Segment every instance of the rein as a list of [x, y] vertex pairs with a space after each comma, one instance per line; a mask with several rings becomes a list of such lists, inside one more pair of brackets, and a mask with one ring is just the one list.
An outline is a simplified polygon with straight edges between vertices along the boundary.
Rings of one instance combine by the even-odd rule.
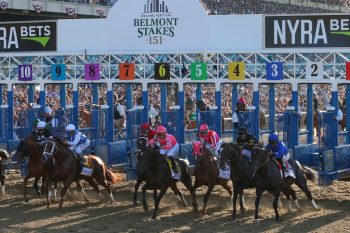
[[[49, 142], [45, 144], [45, 146], [43, 154], [45, 156], [48, 158], [51, 157], [54, 152], [58, 150], [58, 148], [55, 142], [53, 141], [47, 141]], [[47, 150], [47, 146], [50, 142], [52, 145], [51, 149], [48, 153], [46, 150]]]

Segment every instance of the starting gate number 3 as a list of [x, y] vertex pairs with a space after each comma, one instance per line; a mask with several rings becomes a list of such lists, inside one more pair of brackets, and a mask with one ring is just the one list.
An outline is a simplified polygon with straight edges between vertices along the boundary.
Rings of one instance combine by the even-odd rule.
[[266, 65], [266, 79], [269, 80], [283, 80], [283, 63], [281, 62], [268, 62]]
[[322, 79], [323, 77], [323, 63], [321, 62], [310, 62], [306, 63], [306, 78], [311, 78]]
[[245, 63], [243, 62], [232, 62], [228, 63], [228, 79], [231, 80], [244, 80], [245, 78]]
[[53, 66], [52, 64], [51, 70], [52, 80], [57, 81], [67, 80], [66, 79], [66, 66], [63, 64], [54, 64]]

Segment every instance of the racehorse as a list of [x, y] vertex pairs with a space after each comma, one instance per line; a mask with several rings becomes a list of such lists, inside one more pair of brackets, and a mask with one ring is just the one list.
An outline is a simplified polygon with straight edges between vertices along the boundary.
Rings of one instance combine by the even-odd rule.
[[195, 181], [194, 188], [194, 192], [200, 186], [204, 185], [208, 187], [207, 191], [203, 199], [203, 204], [204, 202], [202, 213], [203, 215], [207, 214], [206, 212], [206, 208], [209, 197], [215, 185], [217, 184], [221, 185], [229, 194], [231, 198], [232, 192], [231, 188], [227, 184], [229, 180], [218, 177], [219, 175], [218, 163], [217, 162], [209, 151], [208, 149], [204, 148], [203, 144], [199, 141], [197, 141], [192, 143], [193, 151], [193, 155], [197, 163], [194, 171]]
[[[140, 136], [137, 141], [137, 162], [136, 166], [138, 178], [137, 178], [134, 190], [133, 199], [133, 205], [136, 206], [137, 204], [137, 192], [141, 183], [145, 181], [146, 181], [146, 173], [144, 168], [139, 161], [140, 161], [143, 154], [143, 151], [147, 148], [148, 144], [148, 138], [143, 136]], [[153, 197], [154, 199], [155, 200], [157, 196], [157, 189], [154, 189]]]
[[[19, 164], [23, 161], [24, 157], [29, 157], [29, 162], [28, 164], [29, 172], [24, 179], [24, 199], [27, 203], [29, 200], [27, 196], [27, 183], [30, 178], [35, 177], [34, 187], [38, 195], [40, 195], [37, 184], [38, 180], [43, 176], [43, 183], [41, 191], [42, 193], [44, 190], [44, 186], [46, 175], [46, 163], [42, 161], [42, 155], [44, 147], [38, 144], [33, 137], [30, 136], [25, 139], [20, 141], [19, 145], [17, 147], [15, 155]], [[57, 189], [57, 186], [55, 186], [55, 194]]]
[[7, 151], [2, 149], [0, 149], [0, 179], [1, 189], [1, 193], [4, 197], [5, 193], [5, 186], [4, 186], [5, 184], [4, 179], [5, 181], [5, 176], [3, 175], [2, 166], [2, 161], [3, 159], [6, 160], [10, 159], [10, 157]]
[[[152, 217], [155, 220], [160, 201], [166, 192], [170, 186], [175, 193], [181, 200], [184, 205], [188, 205], [187, 204], [176, 184], [178, 180], [173, 179], [171, 176], [171, 169], [169, 165], [169, 162], [165, 156], [161, 155], [157, 149], [152, 147], [147, 147], [144, 152], [139, 161], [140, 165], [144, 167], [146, 176], [146, 184], [142, 187], [143, 195], [143, 206], [145, 211], [147, 211], [146, 194], [146, 190], [151, 189], [160, 189], [160, 193], [155, 200], [155, 206]], [[192, 203], [193, 209], [196, 213], [198, 210], [198, 206], [196, 200], [195, 193], [192, 184], [192, 180], [188, 164], [182, 160], [176, 159], [180, 169], [181, 176], [180, 180], [190, 192], [192, 197]]]
[[280, 193], [285, 191], [289, 192], [291, 184], [295, 184], [304, 192], [311, 203], [315, 210], [320, 210], [320, 209], [315, 202], [309, 189], [307, 185], [307, 179], [314, 181], [315, 179], [315, 173], [312, 169], [302, 165], [297, 161], [289, 159], [288, 163], [290, 164], [292, 168], [296, 178], [288, 177], [284, 179], [281, 175], [280, 169], [270, 154], [266, 151], [260, 148], [253, 148], [251, 154], [252, 158], [251, 167], [254, 168], [249, 170], [254, 172], [253, 173], [255, 181], [256, 190], [255, 213], [255, 219], [258, 219], [258, 209], [261, 197], [264, 191], [266, 190], [273, 194], [274, 198], [273, 205], [275, 212], [276, 217], [276, 221], [279, 221], [279, 215], [277, 207]]
[[[251, 167], [251, 163], [250, 159], [246, 156], [242, 155], [241, 151], [243, 147], [237, 145], [232, 143], [223, 143], [222, 148], [220, 163], [221, 167], [225, 162], [229, 161], [231, 168], [231, 172], [230, 176], [234, 187], [234, 194], [232, 200], [233, 204], [232, 219], [235, 220], [236, 218], [236, 205], [238, 194], [240, 197], [240, 208], [241, 212], [245, 211], [244, 200], [244, 189], [249, 188], [255, 188], [255, 182], [252, 175], [253, 171]], [[282, 191], [286, 197], [288, 201], [289, 206], [288, 207], [290, 211], [291, 209], [290, 197], [292, 196], [293, 199], [297, 208], [300, 209], [298, 201], [294, 190], [290, 186], [289, 189]]]
[[[46, 143], [45, 148], [43, 154], [48, 156], [52, 166], [49, 167], [48, 171], [48, 175], [45, 187], [46, 187], [47, 207], [49, 208], [51, 202], [50, 198], [48, 194], [48, 189], [51, 185], [51, 181], [63, 181], [64, 186], [61, 191], [61, 198], [60, 202], [59, 207], [63, 207], [63, 199], [66, 193], [72, 182], [77, 182], [82, 179], [88, 182], [95, 190], [99, 195], [102, 202], [102, 196], [101, 192], [98, 187], [97, 183], [101, 185], [107, 189], [110, 198], [110, 202], [114, 202], [112, 191], [110, 186], [119, 182], [123, 179], [111, 170], [107, 168], [103, 161], [98, 157], [91, 155], [85, 156], [86, 160], [90, 163], [93, 170], [91, 176], [80, 175], [80, 164], [77, 157], [72, 151], [65, 147], [60, 139], [54, 137], [54, 140]], [[86, 194], [81, 186], [86, 202], [88, 200]]]

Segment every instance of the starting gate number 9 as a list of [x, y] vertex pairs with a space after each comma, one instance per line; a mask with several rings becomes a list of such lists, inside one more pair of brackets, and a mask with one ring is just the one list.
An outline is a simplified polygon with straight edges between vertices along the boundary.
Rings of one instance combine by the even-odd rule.
[[228, 63], [228, 79], [231, 80], [244, 80], [245, 78], [245, 63], [243, 62], [232, 62]]
[[205, 63], [192, 63], [191, 66], [191, 80], [207, 80], [207, 64]]
[[308, 62], [306, 65], [306, 78], [313, 78], [322, 79], [323, 77], [323, 66], [322, 62]]
[[269, 80], [283, 80], [283, 63], [281, 62], [268, 62], [266, 65], [266, 79]]
[[133, 63], [123, 63], [119, 64], [119, 76], [120, 80], [134, 80], [135, 78], [135, 64]]
[[21, 81], [32, 81], [33, 74], [32, 73], [32, 65], [19, 65], [18, 68], [18, 80]]
[[155, 66], [155, 79], [158, 80], [170, 80], [170, 65], [167, 63], [156, 63]]
[[100, 69], [99, 64], [85, 64], [84, 68], [85, 72], [85, 80], [100, 80]]
[[57, 81], [66, 80], [66, 66], [63, 64], [54, 64], [53, 66], [52, 64], [51, 70], [52, 80]]

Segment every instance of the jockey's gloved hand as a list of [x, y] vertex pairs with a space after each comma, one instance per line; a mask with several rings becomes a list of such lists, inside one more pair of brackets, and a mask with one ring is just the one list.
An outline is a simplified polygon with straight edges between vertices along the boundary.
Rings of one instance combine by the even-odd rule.
[[157, 141], [155, 145], [158, 147], [160, 147], [162, 145], [158, 142]]

